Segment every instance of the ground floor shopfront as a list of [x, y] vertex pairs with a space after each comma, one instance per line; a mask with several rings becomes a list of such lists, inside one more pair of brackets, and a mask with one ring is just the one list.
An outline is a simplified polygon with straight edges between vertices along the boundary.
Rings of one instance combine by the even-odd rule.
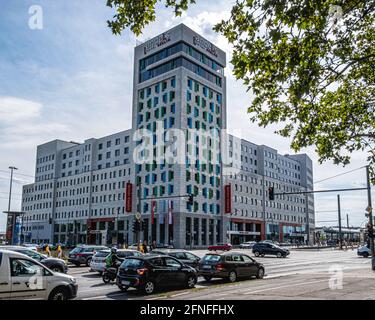
[[[159, 244], [167, 244], [172, 245], [177, 248], [200, 248], [219, 243], [225, 241], [224, 238], [223, 222], [220, 216], [179, 213], [174, 213], [171, 220], [165, 215], [155, 214], [153, 221], [150, 215], [143, 215], [142, 218], [146, 228], [139, 233], [139, 240], [151, 243], [154, 241]], [[134, 215], [129, 215], [116, 218], [103, 218], [83, 220], [78, 220], [71, 222], [56, 222], [54, 228], [54, 243], [66, 243], [72, 245], [83, 243], [102, 245], [130, 245], [136, 243], [136, 238], [132, 228], [134, 219]]]
[[305, 226], [299, 224], [268, 222], [259, 220], [255, 220], [232, 218], [230, 221], [229, 227], [227, 233], [227, 240], [233, 245], [238, 245], [244, 242], [251, 241], [271, 240], [283, 243], [289, 243], [293, 244], [298, 243], [306, 243], [307, 235]]

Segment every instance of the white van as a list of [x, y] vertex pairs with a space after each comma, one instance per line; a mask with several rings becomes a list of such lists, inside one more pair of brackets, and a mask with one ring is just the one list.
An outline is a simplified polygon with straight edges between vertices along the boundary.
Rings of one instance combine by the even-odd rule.
[[78, 286], [74, 277], [60, 273], [56, 273], [47, 268], [35, 260], [23, 254], [11, 251], [4, 250], [0, 250], [0, 300], [7, 300], [11, 299], [16, 300], [34, 299], [45, 300], [64, 300], [76, 298]]

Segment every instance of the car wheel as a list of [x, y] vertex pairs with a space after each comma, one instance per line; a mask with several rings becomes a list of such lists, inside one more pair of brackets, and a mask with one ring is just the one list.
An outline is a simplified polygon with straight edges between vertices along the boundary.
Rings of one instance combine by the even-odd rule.
[[57, 288], [52, 291], [49, 297], [49, 300], [68, 300], [68, 292], [66, 288], [60, 287], [61, 288]]
[[210, 280], [211, 282], [212, 277], [210, 276], [204, 276], [205, 281], [209, 282]]
[[254, 254], [256, 257], [259, 257], [260, 253], [259, 251], [255, 251]]
[[231, 271], [229, 274], [228, 278], [229, 282], [233, 283], [237, 281], [237, 275], [235, 271]]
[[55, 272], [62, 273], [64, 272], [63, 268], [59, 266], [54, 266], [50, 269]]
[[186, 284], [187, 288], [194, 288], [197, 281], [197, 278], [195, 276], [191, 275], [190, 274], [187, 278]]
[[149, 295], [153, 294], [155, 290], [155, 286], [154, 282], [150, 281], [148, 281], [144, 284], [143, 289], [143, 291], [148, 295]]
[[277, 255], [275, 255], [279, 258], [283, 257], [282, 256], [281, 252], [277, 252]]
[[111, 279], [110, 278], [107, 274], [103, 274], [102, 278], [103, 282], [107, 284], [110, 283]]
[[129, 286], [123, 286], [119, 285], [118, 287], [122, 292], [126, 292], [129, 288]]
[[259, 268], [256, 276], [257, 279], [263, 279], [264, 275], [264, 270], [263, 268]]
[[86, 261], [86, 266], [89, 267], [92, 259], [90, 258], [89, 257]]
[[100, 271], [98, 272], [101, 277], [103, 275], [103, 271]]
[[369, 255], [366, 251], [363, 255], [364, 258], [368, 258], [369, 256]]

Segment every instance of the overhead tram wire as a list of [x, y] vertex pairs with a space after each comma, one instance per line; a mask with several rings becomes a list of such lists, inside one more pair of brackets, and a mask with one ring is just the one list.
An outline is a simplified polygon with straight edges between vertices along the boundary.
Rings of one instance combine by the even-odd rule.
[[[35, 178], [35, 176], [33, 175], [26, 174], [15, 172], [14, 175], [16, 175], [28, 177]], [[4, 170], [0, 170], [0, 172], [7, 173], [9, 173], [9, 171]]]
[[334, 176], [333, 176], [320, 180], [314, 182], [314, 184], [316, 184], [322, 182], [338, 177], [351, 173], [357, 171], [366, 167], [367, 166], [363, 166], [346, 172], [340, 173], [342, 174], [338, 174]]

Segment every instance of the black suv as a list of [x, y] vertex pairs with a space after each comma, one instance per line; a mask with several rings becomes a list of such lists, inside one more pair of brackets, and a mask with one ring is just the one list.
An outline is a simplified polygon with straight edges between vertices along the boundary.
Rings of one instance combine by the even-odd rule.
[[78, 246], [71, 251], [69, 252], [68, 261], [78, 267], [82, 264], [85, 264], [88, 268], [90, 265], [90, 263], [94, 254], [98, 251], [104, 250], [108, 249], [108, 247], [102, 246], [95, 246], [86, 245], [82, 246]]
[[227, 252], [223, 253], [210, 253], [205, 255], [200, 262], [199, 266], [198, 275], [203, 276], [206, 281], [209, 281], [213, 278], [223, 278], [227, 279], [231, 282], [235, 282], [239, 278], [252, 277], [254, 276], [259, 279], [263, 278], [265, 273], [265, 269], [263, 265], [257, 262], [249, 256], [242, 253], [232, 252]]
[[142, 290], [146, 294], [153, 294], [157, 288], [162, 287], [184, 286], [189, 288], [193, 288], [197, 281], [197, 273], [195, 269], [184, 264], [172, 257], [164, 255], [146, 255], [141, 257], [129, 257], [124, 260], [119, 269], [116, 282], [120, 290], [125, 291], [130, 287]]
[[185, 250], [171, 249], [155, 249], [151, 251], [151, 254], [163, 254], [171, 256], [177, 259], [182, 262], [182, 263], [192, 267], [197, 268], [199, 264], [200, 258], [192, 253], [189, 252]]
[[272, 243], [264, 242], [255, 243], [252, 249], [253, 254], [257, 257], [262, 256], [262, 257], [266, 255], [274, 255], [278, 257], [279, 258], [284, 257], [284, 258], [290, 254], [290, 252], [287, 248], [282, 248]]

